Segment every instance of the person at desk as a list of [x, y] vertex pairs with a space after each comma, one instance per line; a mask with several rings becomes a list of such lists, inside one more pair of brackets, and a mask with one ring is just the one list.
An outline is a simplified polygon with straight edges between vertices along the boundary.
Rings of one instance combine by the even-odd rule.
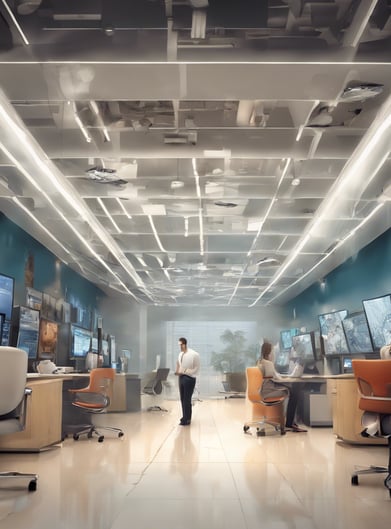
[[196, 382], [196, 377], [200, 367], [200, 358], [197, 352], [187, 347], [187, 339], [182, 336], [179, 340], [180, 351], [176, 365], [176, 369], [175, 374], [179, 376], [179, 388], [182, 410], [182, 417], [179, 424], [182, 426], [190, 425], [192, 416], [192, 405], [191, 401]]
[[288, 401], [286, 413], [286, 429], [292, 430], [294, 432], [306, 432], [307, 430], [298, 426], [294, 421], [300, 393], [300, 388], [299, 384], [292, 384], [290, 388], [287, 384], [280, 383], [285, 379], [276, 370], [272, 358], [273, 347], [271, 343], [263, 342], [261, 349], [261, 356], [257, 363], [258, 368], [261, 370], [263, 377], [262, 385], [259, 392], [262, 398], [268, 398], [285, 396]]

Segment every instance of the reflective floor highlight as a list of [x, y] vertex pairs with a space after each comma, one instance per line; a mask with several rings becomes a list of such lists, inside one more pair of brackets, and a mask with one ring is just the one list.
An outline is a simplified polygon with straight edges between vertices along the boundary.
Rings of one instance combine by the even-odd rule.
[[109, 414], [99, 417], [99, 423], [123, 427], [126, 436], [121, 439], [107, 437], [102, 444], [97, 439], [65, 440], [61, 446], [39, 454], [0, 453], [0, 470], [15, 470], [39, 473], [37, 492], [0, 490], [0, 529], [128, 529], [132, 528], [147, 529], [247, 529], [257, 527], [272, 529], [351, 529], [390, 529], [391, 499], [383, 484], [384, 476], [366, 476], [361, 478], [359, 487], [351, 487], [350, 476], [356, 465], [388, 464], [387, 446], [352, 446], [337, 441], [329, 428], [309, 428], [308, 433], [288, 433], [283, 437], [270, 430], [265, 438], [243, 433], [243, 421], [250, 416], [245, 399], [221, 399], [194, 403], [192, 426], [179, 427], [180, 410], [178, 401], [164, 402], [168, 412], [157, 411], [121, 414]]

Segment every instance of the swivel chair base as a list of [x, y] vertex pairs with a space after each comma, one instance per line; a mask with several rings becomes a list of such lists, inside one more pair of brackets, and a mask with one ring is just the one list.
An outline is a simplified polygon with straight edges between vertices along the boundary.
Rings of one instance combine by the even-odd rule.
[[286, 432], [284, 427], [277, 423], [264, 419], [259, 419], [257, 420], [248, 421], [244, 424], [243, 429], [244, 433], [249, 433], [250, 428], [255, 427], [256, 429], [256, 434], [258, 437], [267, 435], [266, 434], [265, 426], [268, 425], [272, 426], [276, 432], [280, 432], [280, 435], [285, 435]]
[[98, 437], [98, 442], [103, 442], [105, 437], [100, 430], [106, 430], [114, 433], [120, 438], [124, 436], [124, 432], [119, 428], [104, 426], [95, 426], [90, 424], [88, 425], [79, 425], [72, 427], [74, 428], [68, 426], [68, 430], [73, 430], [72, 436], [75, 441], [79, 440], [80, 436], [86, 435], [88, 439], [92, 438], [94, 435]]
[[[30, 492], [37, 490], [37, 484], [38, 476], [35, 474], [16, 472], [8, 471], [10, 472], [0, 472], [0, 486], [4, 482], [11, 480], [12, 482], [22, 480], [29, 480], [28, 487], [27, 487]], [[10, 486], [9, 489], [13, 489], [17, 487], [14, 486]]]

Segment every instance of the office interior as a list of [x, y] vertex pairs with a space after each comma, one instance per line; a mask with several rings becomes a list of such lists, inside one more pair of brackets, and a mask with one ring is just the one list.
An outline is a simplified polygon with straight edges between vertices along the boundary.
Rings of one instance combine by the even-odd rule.
[[[367, 476], [354, 488], [350, 478], [356, 466], [385, 465], [389, 454], [384, 440], [365, 443], [357, 428], [353, 434], [346, 425], [306, 418], [307, 433], [279, 435], [269, 430], [265, 438], [243, 433], [243, 423], [252, 414], [248, 401], [225, 392], [226, 373], [254, 365], [262, 340], [270, 340], [282, 353], [281, 332], [313, 333], [313, 362], [320, 375], [342, 374], [353, 357], [379, 358], [379, 344], [366, 352], [325, 354], [318, 316], [346, 310], [348, 316], [364, 313], [363, 301], [390, 295], [391, 213], [390, 209], [391, 81], [390, 57], [391, 15], [389, 3], [379, 0], [310, 2], [241, 0], [240, 7], [218, 0], [181, 2], [153, 0], [94, 2], [1, 0], [0, 9], [0, 274], [13, 280], [13, 306], [31, 308], [40, 299], [38, 346], [29, 359], [29, 371], [46, 358], [59, 366], [87, 372], [85, 358], [72, 355], [71, 326], [85, 330], [96, 341], [100, 324], [107, 353], [102, 361], [128, 376], [129, 389], [158, 367], [170, 368], [162, 396], [139, 395], [141, 403], [121, 405], [93, 420], [124, 430], [124, 438], [107, 435], [104, 441], [67, 438], [38, 451], [0, 451], [0, 470], [34, 471], [40, 476], [36, 492], [0, 490], [0, 528], [45, 527], [119, 529], [130, 526], [248, 528], [254, 524], [285, 528], [369, 527], [374, 521], [379, 529], [389, 528], [389, 496], [380, 476]], [[191, 428], [179, 427], [180, 409], [174, 372], [180, 335], [201, 353], [201, 371], [195, 394]], [[237, 364], [211, 365], [227, 345], [220, 337], [225, 333], [243, 333], [247, 352]], [[22, 309], [16, 309], [8, 343], [17, 344], [16, 318]], [[320, 394], [328, 403], [336, 386], [323, 384]], [[347, 420], [360, 412], [346, 406]], [[3, 319], [3, 338], [6, 332], [9, 317]]]

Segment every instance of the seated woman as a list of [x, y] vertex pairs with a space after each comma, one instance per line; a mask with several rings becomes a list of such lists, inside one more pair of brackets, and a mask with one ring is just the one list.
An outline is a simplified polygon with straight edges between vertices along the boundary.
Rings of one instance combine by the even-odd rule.
[[263, 375], [263, 382], [260, 391], [261, 398], [268, 398], [286, 396], [288, 400], [288, 403], [286, 413], [286, 429], [292, 430], [294, 432], [306, 432], [306, 430], [298, 426], [294, 421], [300, 392], [300, 388], [299, 384], [292, 384], [289, 388], [288, 384], [282, 384], [280, 381], [284, 379], [276, 370], [272, 358], [272, 343], [264, 342], [261, 348], [261, 358], [256, 362]]

